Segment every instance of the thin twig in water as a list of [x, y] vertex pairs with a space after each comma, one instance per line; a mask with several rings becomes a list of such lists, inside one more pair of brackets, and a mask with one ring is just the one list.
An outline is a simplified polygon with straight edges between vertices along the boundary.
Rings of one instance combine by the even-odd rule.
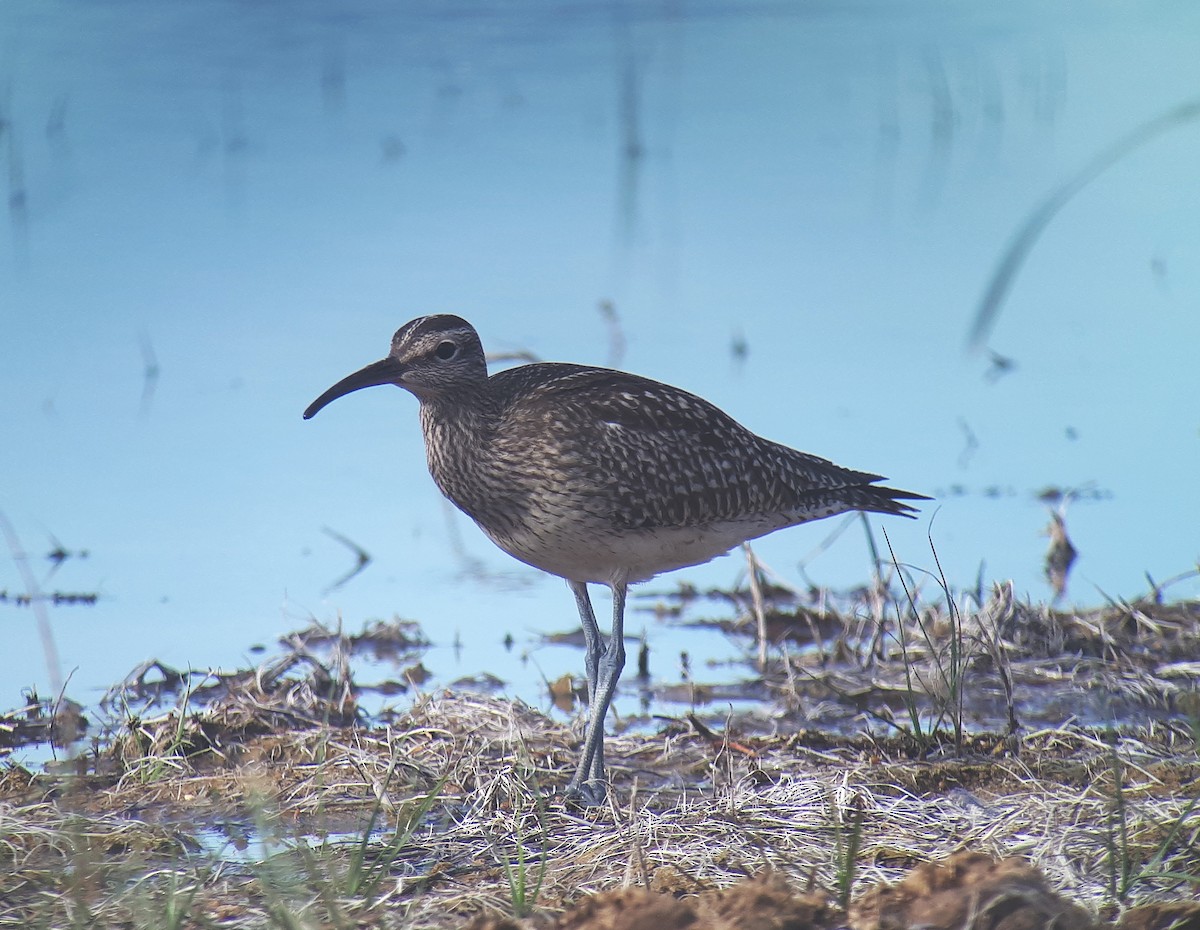
[[17, 567], [25, 585], [30, 604], [36, 618], [48, 676], [54, 693], [60, 697], [65, 686], [57, 647], [45, 602], [15, 530], [3, 512], [0, 510], [0, 530], [4, 534], [12, 558]]
[[606, 324], [608, 331], [608, 355], [606, 364], [612, 368], [619, 368], [624, 357], [626, 346], [626, 339], [614, 303], [609, 300], [601, 300], [598, 309]]
[[322, 527], [322, 531], [331, 538], [349, 548], [356, 555], [356, 564], [350, 571], [325, 589], [324, 594], [328, 594], [346, 584], [364, 570], [372, 560], [368, 552], [352, 540], [328, 527]]
[[1082, 189], [1103, 172], [1121, 159], [1163, 132], [1200, 117], [1200, 100], [1192, 100], [1173, 109], [1140, 126], [1097, 155], [1076, 174], [1047, 196], [1019, 228], [1009, 243], [981, 298], [968, 338], [968, 348], [974, 350], [983, 346], [998, 316], [1000, 308], [1023, 263], [1041, 234], [1054, 216]]
[[144, 417], [149, 413], [155, 394], [161, 370], [153, 345], [147, 333], [143, 331], [140, 335], [140, 344], [143, 363], [143, 386], [140, 407], [140, 415]]
[[857, 513], [845, 516], [837, 525], [822, 541], [803, 556], [798, 562], [798, 566], [801, 571], [814, 559], [832, 547], [833, 543], [849, 528], [857, 518]]
[[748, 577], [753, 607], [757, 623], [758, 666], [760, 673], [765, 673], [767, 666], [767, 633], [764, 600], [757, 561], [752, 548], [748, 542], [744, 542], [742, 546], [747, 562]]

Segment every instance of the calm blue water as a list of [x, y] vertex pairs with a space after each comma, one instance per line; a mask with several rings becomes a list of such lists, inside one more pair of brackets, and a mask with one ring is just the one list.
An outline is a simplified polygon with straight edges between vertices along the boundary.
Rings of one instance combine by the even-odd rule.
[[[928, 534], [953, 584], [1010, 578], [1034, 600], [1050, 596], [1040, 571], [1048, 511], [1033, 495], [1048, 485], [1088, 490], [1066, 513], [1079, 558], [1069, 598], [1090, 605], [1192, 568], [1200, 551], [1200, 174], [1200, 124], [1185, 123], [1146, 144], [1087, 185], [1050, 223], [1017, 278], [988, 344], [1016, 367], [992, 380], [988, 355], [963, 348], [977, 302], [1010, 237], [1044, 197], [1134, 127], [1200, 94], [1200, 6], [1184, 2], [1043, 5], [917, 2], [722, 4], [159, 3], [10, 0], [0, 7], [0, 177], [9, 207], [0, 227], [0, 501], [44, 590], [99, 592], [97, 606], [50, 609], [69, 694], [86, 702], [144, 657], [197, 668], [229, 664], [311, 617], [356, 629], [369, 617], [417, 618], [440, 647], [425, 660], [440, 681], [488, 670], [534, 701], [543, 675], [581, 670], [577, 651], [530, 647], [536, 634], [575, 626], [573, 602], [562, 584], [506, 559], [461, 515], [449, 514], [426, 472], [413, 398], [382, 387], [340, 401], [306, 424], [300, 411], [334, 380], [385, 354], [392, 331], [422, 312], [455, 312], [475, 322], [488, 348], [601, 365], [613, 360], [600, 301], [614, 303], [626, 342], [620, 366], [697, 391], [765, 435], [939, 497], [916, 522], [885, 520], [900, 559], [933, 570]], [[792, 582], [850, 586], [869, 578], [870, 562], [857, 527], [798, 569], [835, 527], [832, 521], [779, 533], [757, 547], [761, 559]], [[0, 706], [17, 705], [22, 686], [51, 690], [31, 610], [1, 602]], [[730, 585], [743, 566], [735, 556], [680, 575], [698, 585]], [[660, 655], [723, 648], [682, 639], [639, 615]], [[375, 559], [358, 578], [330, 593], [355, 558], [321, 528], [349, 536]], [[0, 591], [25, 589], [9, 551], [0, 552]], [[88, 554], [53, 567], [44, 556], [58, 545]], [[511, 655], [497, 646], [506, 631], [519, 641]]]

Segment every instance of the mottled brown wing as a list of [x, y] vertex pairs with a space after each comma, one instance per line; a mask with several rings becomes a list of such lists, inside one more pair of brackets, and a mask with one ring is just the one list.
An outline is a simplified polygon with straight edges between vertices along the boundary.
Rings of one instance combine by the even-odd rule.
[[758, 437], [709, 402], [681, 389], [622, 372], [563, 365], [536, 365], [514, 370], [510, 394], [522, 408], [518, 417], [529, 433], [521, 441], [541, 446], [562, 473], [575, 475], [580, 494], [588, 498], [586, 506], [603, 507], [618, 524], [632, 528], [700, 525], [768, 514], [788, 516], [784, 522], [798, 522], [840, 510], [877, 509], [898, 514], [910, 508], [893, 500], [896, 492], [871, 486], [877, 475], [850, 470]]

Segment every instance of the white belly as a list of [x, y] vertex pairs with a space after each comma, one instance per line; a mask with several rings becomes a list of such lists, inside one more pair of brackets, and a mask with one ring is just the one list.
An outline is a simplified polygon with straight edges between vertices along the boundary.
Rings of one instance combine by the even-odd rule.
[[679, 527], [626, 531], [619, 535], [603, 533], [583, 534], [563, 529], [524, 530], [511, 536], [489, 535], [496, 544], [515, 558], [549, 573], [574, 581], [593, 583], [635, 582], [647, 580], [661, 573], [706, 562], [747, 540], [759, 537], [789, 524], [785, 517], [778, 516], [769, 520], [745, 520], [691, 527]]

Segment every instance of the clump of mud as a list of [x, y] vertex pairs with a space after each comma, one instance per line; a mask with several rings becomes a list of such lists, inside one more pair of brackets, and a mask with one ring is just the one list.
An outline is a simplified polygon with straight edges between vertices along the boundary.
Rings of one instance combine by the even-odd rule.
[[[626, 888], [592, 895], [557, 919], [537, 918], [521, 921], [500, 917], [479, 917], [466, 924], [464, 930], [835, 930], [846, 927], [858, 930], [1093, 930], [1112, 927], [1050, 889], [1044, 876], [1022, 859], [996, 859], [977, 853], [959, 853], [941, 862], [919, 865], [898, 883], [872, 886], [843, 910], [824, 894], [794, 891], [780, 874], [767, 871], [728, 888], [682, 899], [640, 888]], [[1181, 902], [1133, 907], [1117, 923], [1118, 930], [1194, 930], [1200, 926], [1200, 902]]]

